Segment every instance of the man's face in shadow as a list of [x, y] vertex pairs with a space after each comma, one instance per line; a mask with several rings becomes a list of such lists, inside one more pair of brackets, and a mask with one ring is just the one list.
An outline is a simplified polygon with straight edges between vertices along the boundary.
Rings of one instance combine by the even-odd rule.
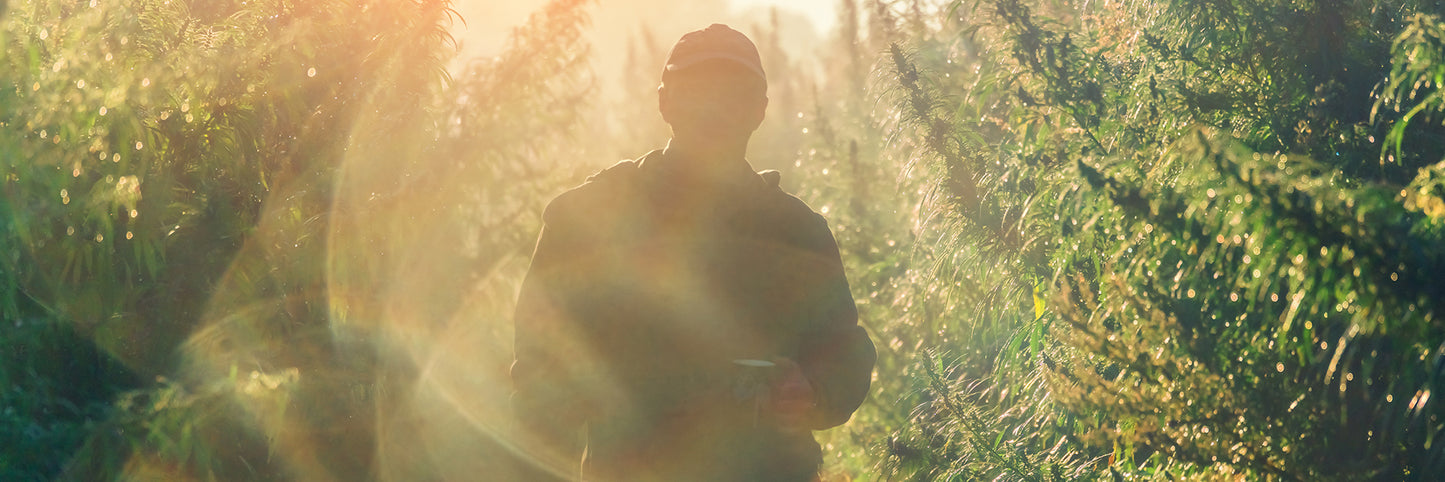
[[665, 73], [659, 91], [659, 108], [666, 122], [672, 126], [675, 136], [727, 139], [746, 138], [760, 125], [767, 107], [766, 81], [749, 69], [729, 60], [718, 59], [705, 61], [682, 70]]

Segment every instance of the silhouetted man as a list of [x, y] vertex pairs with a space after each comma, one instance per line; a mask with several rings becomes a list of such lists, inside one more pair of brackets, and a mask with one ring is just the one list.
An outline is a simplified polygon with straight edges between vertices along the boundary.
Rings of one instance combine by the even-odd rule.
[[874, 346], [860, 326], [835, 242], [822, 216], [779, 188], [777, 172], [756, 173], [744, 157], [748, 141], [763, 119], [767, 104], [766, 77], [755, 46], [742, 34], [721, 24], [684, 35], [670, 52], [658, 91], [660, 112], [674, 133], [666, 148], [604, 170], [549, 203], [530, 270], [521, 290], [515, 318], [514, 406], [524, 431], [534, 437], [530, 456], [553, 477], [616, 481], [807, 481], [816, 478], [822, 455], [810, 432], [844, 424], [866, 396], [875, 359]]

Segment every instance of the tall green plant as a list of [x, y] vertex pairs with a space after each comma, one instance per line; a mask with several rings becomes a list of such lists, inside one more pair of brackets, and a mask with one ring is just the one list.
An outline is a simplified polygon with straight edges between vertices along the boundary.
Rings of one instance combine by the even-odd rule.
[[[465, 250], [435, 250], [453, 261], [429, 286], [449, 287], [451, 295], [423, 294], [439, 313], [455, 313], [478, 274], [517, 269], [543, 196], [559, 188], [548, 154], [578, 118], [585, 85], [578, 82], [582, 2], [556, 2], [523, 33], [502, 62], [474, 67], [454, 80], [443, 70], [451, 54], [446, 25], [452, 15], [446, 2], [102, 2], [28, 2], [9, 11], [0, 34], [0, 157], [2, 161], [0, 315], [18, 328], [0, 334], [5, 347], [49, 347], [66, 356], [102, 351], [94, 369], [141, 375], [117, 386], [97, 375], [77, 382], [109, 389], [63, 400], [52, 387], [60, 379], [45, 357], [8, 357], [1, 373], [20, 388], [5, 394], [5, 422], [73, 402], [56, 438], [34, 429], [6, 448], [0, 468], [17, 477], [52, 477], [67, 458], [65, 477], [89, 480], [118, 477], [245, 478], [408, 477], [408, 455], [382, 450], [406, 443], [389, 429], [414, 410], [405, 397], [418, 364], [368, 300], [381, 299], [397, 285], [380, 281], [399, 272], [386, 256], [427, 250], [432, 240]], [[428, 209], [432, 239], [377, 226], [418, 228], [416, 211]], [[378, 198], [397, 208], [359, 216]], [[46, 453], [27, 452], [37, 441], [48, 441]], [[516, 123], [535, 110], [556, 114]], [[371, 230], [348, 229], [356, 221], [374, 223]], [[106, 358], [119, 359], [125, 368], [107, 368]], [[471, 271], [455, 259], [480, 260]], [[490, 291], [507, 291], [506, 282], [493, 282]], [[114, 401], [112, 392], [139, 386]]]
[[[1054, 477], [1048, 466], [1119, 477], [1206, 477], [1223, 472], [1251, 477], [1293, 480], [1426, 477], [1437, 470], [1434, 352], [1442, 337], [1433, 316], [1438, 283], [1425, 274], [1439, 268], [1438, 232], [1430, 136], [1383, 154], [1380, 144], [1416, 111], [1370, 117], [1372, 79], [1386, 78], [1379, 103], [1392, 110], [1406, 98], [1429, 106], [1433, 19], [1391, 17], [1411, 5], [1382, 10], [1349, 3], [1279, 5], [1251, 2], [1038, 5], [953, 2], [945, 21], [960, 21], [956, 35], [978, 45], [978, 67], [959, 100], [918, 72], [940, 64], [894, 52], [893, 77], [901, 89], [899, 105], [915, 114], [905, 127], [919, 131], [958, 223], [939, 228], [963, 242], [942, 247], [957, 253], [993, 252], [959, 258], [961, 270], [941, 274], [961, 297], [987, 300], [982, 309], [945, 314], [963, 326], [992, 327], [1012, 342], [1001, 346], [979, 337], [956, 348], [959, 368], [985, 363], [986, 372], [935, 370], [932, 393], [946, 403], [923, 405], [890, 459], [914, 478], [943, 478], [984, 473], [1025, 480]], [[1028, 289], [991, 300], [987, 287], [1017, 284], [1028, 275], [1006, 271], [1014, 263], [1039, 268], [1037, 295], [1049, 307], [1034, 316], [988, 316], [1027, 303]], [[974, 423], [1033, 412], [1051, 423], [1010, 431]], [[1028, 244], [1002, 244], [995, 213], [1014, 213]], [[944, 460], [944, 468], [919, 469], [916, 460]], [[1395, 67], [1380, 62], [1393, 40]], [[1412, 82], [1424, 90], [1406, 97], [1400, 87]], [[996, 454], [999, 444], [1013, 444], [1014, 453]], [[955, 408], [977, 399], [970, 413]], [[1034, 386], [1028, 397], [1007, 398]]]

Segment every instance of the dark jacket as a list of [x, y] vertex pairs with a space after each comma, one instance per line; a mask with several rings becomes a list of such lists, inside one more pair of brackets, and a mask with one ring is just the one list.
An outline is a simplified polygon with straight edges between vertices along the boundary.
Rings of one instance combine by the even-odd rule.
[[523, 284], [515, 317], [514, 407], [524, 429], [554, 451], [563, 472], [575, 473], [581, 428], [586, 426], [587, 478], [605, 480], [809, 480], [822, 458], [810, 432], [788, 433], [771, 424], [754, 391], [738, 381], [756, 379], [758, 369], [741, 366], [733, 360], [784, 357], [797, 361], [817, 394], [818, 408], [813, 431], [845, 423], [867, 394], [875, 356], [874, 347], [860, 326], [835, 241], [822, 217], [778, 187], [776, 174], [741, 173], [728, 181], [686, 185], [668, 173], [675, 165], [656, 151], [637, 162], [623, 161], [549, 203], [530, 270]]

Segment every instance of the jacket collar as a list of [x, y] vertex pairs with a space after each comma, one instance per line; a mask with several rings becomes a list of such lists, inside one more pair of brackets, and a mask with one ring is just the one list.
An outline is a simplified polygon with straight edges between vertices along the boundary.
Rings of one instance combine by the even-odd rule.
[[757, 172], [752, 167], [746, 160], [734, 170], [707, 177], [699, 177], [686, 170], [687, 166], [683, 165], [681, 160], [661, 149], [656, 149], [638, 159], [639, 170], [650, 180], [666, 185], [688, 188], [710, 188], [722, 190], [731, 190], [735, 189], [752, 190], [766, 188], [772, 185]]

